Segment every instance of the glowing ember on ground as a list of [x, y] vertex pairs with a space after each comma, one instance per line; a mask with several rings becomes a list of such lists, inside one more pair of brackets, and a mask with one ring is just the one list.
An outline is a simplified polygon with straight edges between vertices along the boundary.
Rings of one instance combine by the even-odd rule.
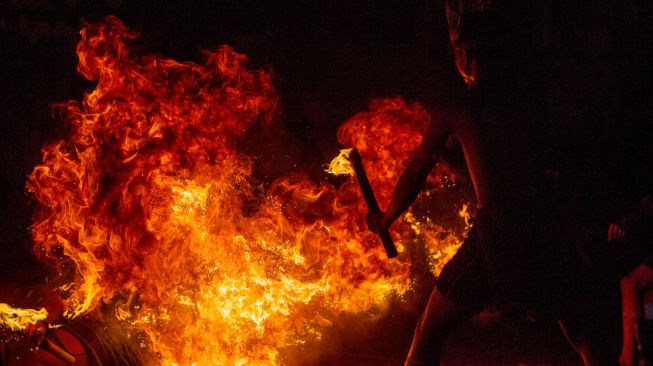
[[[126, 330], [141, 338], [143, 346], [160, 355], [161, 364], [208, 365], [283, 364], [282, 352], [307, 342], [319, 340], [325, 328], [337, 323], [339, 315], [349, 313], [366, 317], [384, 307], [391, 296], [403, 296], [411, 286], [409, 257], [388, 261], [376, 236], [365, 229], [365, 205], [352, 179], [337, 187], [294, 174], [263, 186], [252, 177], [253, 159], [236, 150], [236, 142], [246, 134], [263, 129], [278, 118], [279, 98], [267, 72], [247, 70], [245, 57], [226, 46], [206, 53], [204, 63], [179, 62], [156, 55], [134, 56], [128, 44], [138, 36], [115, 18], [107, 18], [103, 23], [85, 26], [78, 48], [80, 74], [98, 85], [82, 99], [56, 105], [67, 134], [43, 148], [43, 163], [35, 168], [26, 186], [40, 205], [32, 229], [37, 256], [68, 276], [65, 288], [67, 317], [77, 317], [107, 303]], [[415, 148], [430, 116], [422, 107], [397, 98], [373, 103], [370, 112], [358, 114], [340, 128], [339, 141], [358, 148], [369, 165], [368, 172], [382, 207], [387, 204], [393, 186], [411, 151]], [[429, 248], [442, 246], [431, 224], [413, 220], [410, 225], [396, 224], [394, 235], [409, 241], [420, 235]]]

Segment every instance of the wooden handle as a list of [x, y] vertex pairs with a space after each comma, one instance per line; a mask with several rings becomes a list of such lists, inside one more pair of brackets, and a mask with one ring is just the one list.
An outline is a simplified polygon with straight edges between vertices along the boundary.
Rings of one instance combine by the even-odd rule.
[[[362, 160], [358, 151], [354, 148], [349, 155], [349, 159], [355, 172], [356, 178], [361, 189], [362, 194], [370, 212], [381, 212], [362, 163]], [[388, 258], [395, 258], [398, 254], [395, 244], [388, 231], [384, 229], [384, 231], [379, 232], [379, 236], [386, 252]]]

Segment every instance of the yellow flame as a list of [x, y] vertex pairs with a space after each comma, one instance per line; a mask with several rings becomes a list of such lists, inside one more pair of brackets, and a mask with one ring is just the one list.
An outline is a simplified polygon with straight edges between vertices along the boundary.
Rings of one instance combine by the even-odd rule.
[[468, 204], [464, 203], [461, 209], [458, 213], [459, 217], [463, 218], [465, 223], [465, 228], [466, 230], [470, 228], [471, 226], [470, 219], [471, 221], [471, 216], [469, 211], [468, 210]]
[[429, 270], [433, 275], [438, 276], [447, 262], [454, 256], [461, 245], [463, 241], [453, 230], [445, 228], [434, 223], [429, 219], [418, 220], [412, 212], [408, 212], [403, 218], [405, 222], [409, 225], [414, 233], [424, 242], [428, 255]]
[[48, 315], [47, 311], [44, 307], [39, 310], [15, 308], [5, 303], [0, 303], [0, 326], [6, 327], [13, 331], [23, 331], [30, 325], [35, 325], [37, 322], [46, 320]]
[[349, 157], [353, 149], [341, 149], [339, 155], [332, 160], [325, 171], [330, 174], [337, 175], [349, 175], [353, 176], [355, 173]]

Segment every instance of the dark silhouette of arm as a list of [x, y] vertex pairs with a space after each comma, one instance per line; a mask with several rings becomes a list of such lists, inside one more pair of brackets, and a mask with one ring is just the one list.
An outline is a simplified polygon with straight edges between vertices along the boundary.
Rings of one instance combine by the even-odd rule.
[[447, 138], [450, 134], [450, 130], [446, 124], [439, 121], [434, 121], [429, 126], [422, 142], [411, 159], [410, 163], [400, 177], [395, 188], [391, 202], [386, 212], [368, 216], [368, 225], [371, 230], [376, 232], [388, 229], [391, 224], [408, 209], [415, 200], [423, 187], [428, 176], [440, 156], [445, 150]]

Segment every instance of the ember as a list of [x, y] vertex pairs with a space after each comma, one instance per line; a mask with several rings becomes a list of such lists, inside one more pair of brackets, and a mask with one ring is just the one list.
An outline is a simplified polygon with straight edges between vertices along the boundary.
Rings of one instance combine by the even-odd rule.
[[[142, 346], [159, 355], [161, 364], [208, 365], [283, 364], [283, 353], [309, 341], [315, 341], [346, 312], [367, 317], [383, 308], [393, 296], [403, 297], [412, 287], [410, 256], [388, 261], [376, 236], [365, 229], [366, 208], [353, 178], [337, 187], [296, 174], [263, 184], [252, 176], [254, 159], [236, 150], [236, 142], [247, 133], [263, 129], [278, 119], [279, 97], [266, 71], [246, 69], [246, 57], [227, 46], [205, 53], [204, 63], [181, 62], [154, 55], [136, 56], [128, 45], [138, 36], [117, 19], [109, 17], [103, 23], [86, 25], [77, 48], [79, 73], [98, 84], [82, 100], [56, 104], [56, 110], [64, 123], [66, 135], [44, 146], [42, 162], [33, 172], [26, 186], [40, 205], [32, 226], [35, 254], [65, 276], [66, 316], [73, 319], [105, 305]], [[396, 98], [373, 102], [369, 112], [359, 113], [340, 127], [338, 141], [359, 150], [382, 208], [388, 203], [392, 187], [411, 153], [419, 142], [430, 117], [423, 107]], [[461, 231], [448, 230], [412, 213], [405, 222], [393, 226], [393, 237], [399, 238], [405, 254], [411, 240], [426, 244], [435, 268], [459, 243]], [[431, 179], [433, 191], [443, 189], [441, 169]]]

